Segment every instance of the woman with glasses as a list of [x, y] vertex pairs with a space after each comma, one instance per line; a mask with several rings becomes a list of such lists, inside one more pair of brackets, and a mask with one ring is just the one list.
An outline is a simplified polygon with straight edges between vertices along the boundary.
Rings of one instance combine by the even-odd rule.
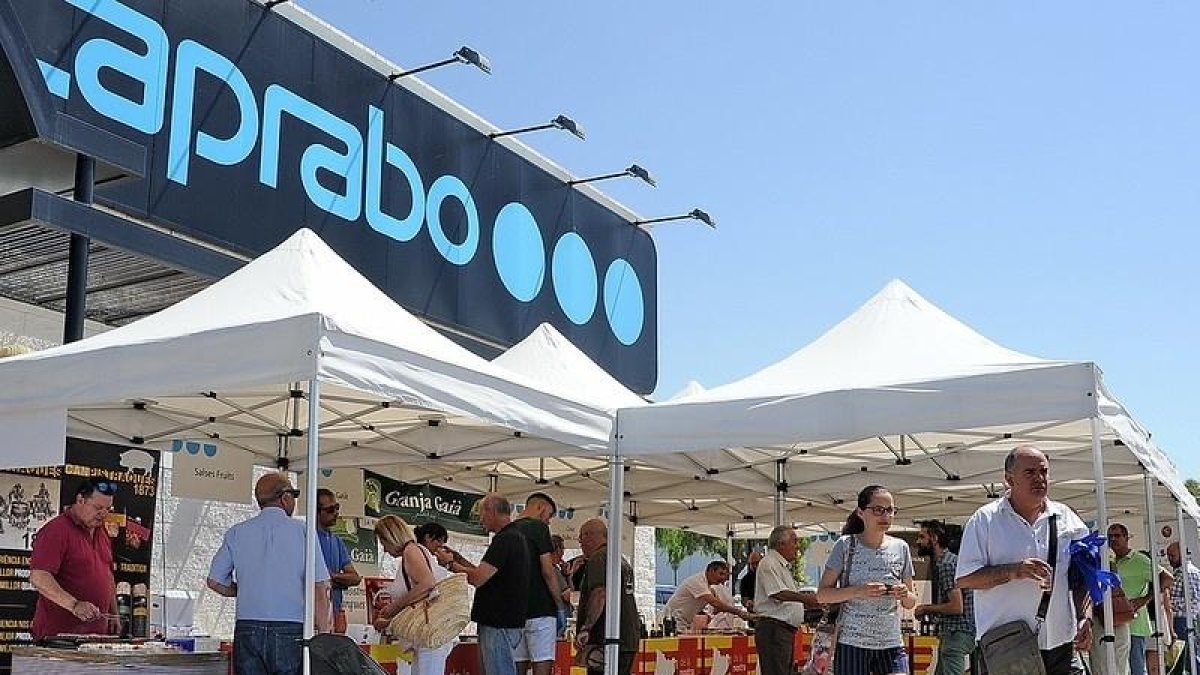
[[[375, 531], [381, 545], [386, 553], [398, 559], [399, 564], [395, 579], [386, 589], [391, 601], [377, 611], [375, 627], [381, 631], [386, 629], [389, 621], [404, 608], [427, 597], [434, 588], [436, 583], [451, 574], [438, 565], [428, 545], [418, 544], [417, 536], [404, 520], [394, 515], [387, 515], [376, 522]], [[411, 675], [444, 675], [446, 660], [454, 644], [452, 640], [445, 645], [435, 648], [414, 648], [415, 657], [411, 667]], [[423, 533], [430, 540], [436, 539], [427, 528]]]
[[858, 495], [856, 508], [847, 519], [842, 536], [831, 549], [818, 589], [817, 600], [824, 604], [841, 603], [834, 662], [837, 675], [892, 675], [909, 673], [908, 660], [900, 628], [899, 606], [911, 609], [918, 599], [913, 590], [913, 566], [909, 547], [903, 540], [887, 535], [897, 511], [892, 494], [884, 486], [872, 485], [863, 489]]

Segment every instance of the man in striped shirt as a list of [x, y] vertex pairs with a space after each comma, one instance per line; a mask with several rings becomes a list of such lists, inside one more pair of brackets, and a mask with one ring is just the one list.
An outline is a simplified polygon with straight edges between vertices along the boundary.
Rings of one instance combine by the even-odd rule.
[[[1200, 617], [1200, 570], [1190, 561], [1184, 561], [1181, 555], [1179, 542], [1174, 542], [1167, 547], [1167, 557], [1174, 571], [1174, 582], [1171, 588], [1171, 603], [1173, 614], [1173, 629], [1176, 639], [1187, 639], [1187, 605], [1185, 593], [1190, 589], [1193, 626]], [[1184, 565], [1186, 565], [1186, 579], [1184, 575]]]

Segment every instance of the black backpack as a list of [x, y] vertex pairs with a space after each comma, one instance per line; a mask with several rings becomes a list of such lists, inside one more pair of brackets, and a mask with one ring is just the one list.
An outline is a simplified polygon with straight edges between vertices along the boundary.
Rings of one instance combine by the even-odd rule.
[[311, 671], [311, 675], [387, 675], [387, 671], [375, 661], [361, 651], [359, 647], [351, 638], [341, 635], [323, 633], [316, 635], [308, 641]]

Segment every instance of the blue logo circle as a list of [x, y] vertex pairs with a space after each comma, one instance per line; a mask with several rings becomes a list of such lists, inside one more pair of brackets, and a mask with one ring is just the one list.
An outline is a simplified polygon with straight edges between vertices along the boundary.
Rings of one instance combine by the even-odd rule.
[[[471, 261], [477, 249], [480, 234], [477, 209], [469, 190], [456, 176], [444, 175], [435, 180], [430, 188], [426, 204], [426, 218], [431, 239], [435, 247], [447, 262], [460, 266], [465, 265]], [[450, 241], [443, 230], [440, 218], [440, 209], [443, 201], [449, 197], [455, 197], [464, 208], [467, 220], [467, 233], [462, 243], [456, 244]]]
[[539, 226], [530, 211], [522, 203], [512, 202], [502, 208], [496, 218], [493, 234], [493, 255], [497, 271], [505, 287], [513, 297], [522, 302], [529, 302], [537, 295], [543, 284], [545, 273], [545, 255], [544, 244]]
[[621, 344], [628, 346], [633, 344], [640, 336], [644, 323], [644, 302], [640, 281], [634, 269], [626, 260], [618, 258], [609, 265], [604, 278], [604, 307], [607, 318], [614, 335]]
[[556, 297], [560, 306], [568, 318], [577, 325], [584, 325], [593, 315], [597, 299], [597, 276], [593, 257], [587, 245], [576, 232], [567, 232], [555, 245], [552, 260], [552, 278]]

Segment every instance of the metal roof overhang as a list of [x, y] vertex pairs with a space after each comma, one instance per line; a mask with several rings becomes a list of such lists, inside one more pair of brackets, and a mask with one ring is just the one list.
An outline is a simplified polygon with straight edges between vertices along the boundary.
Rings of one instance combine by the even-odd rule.
[[162, 309], [202, 289], [241, 266], [246, 259], [185, 238], [100, 206], [83, 204], [38, 188], [27, 188], [0, 197], [0, 296], [57, 311], [65, 311], [69, 239], [72, 233], [87, 236], [91, 240], [88, 272], [86, 318], [105, 324], [120, 326]]

